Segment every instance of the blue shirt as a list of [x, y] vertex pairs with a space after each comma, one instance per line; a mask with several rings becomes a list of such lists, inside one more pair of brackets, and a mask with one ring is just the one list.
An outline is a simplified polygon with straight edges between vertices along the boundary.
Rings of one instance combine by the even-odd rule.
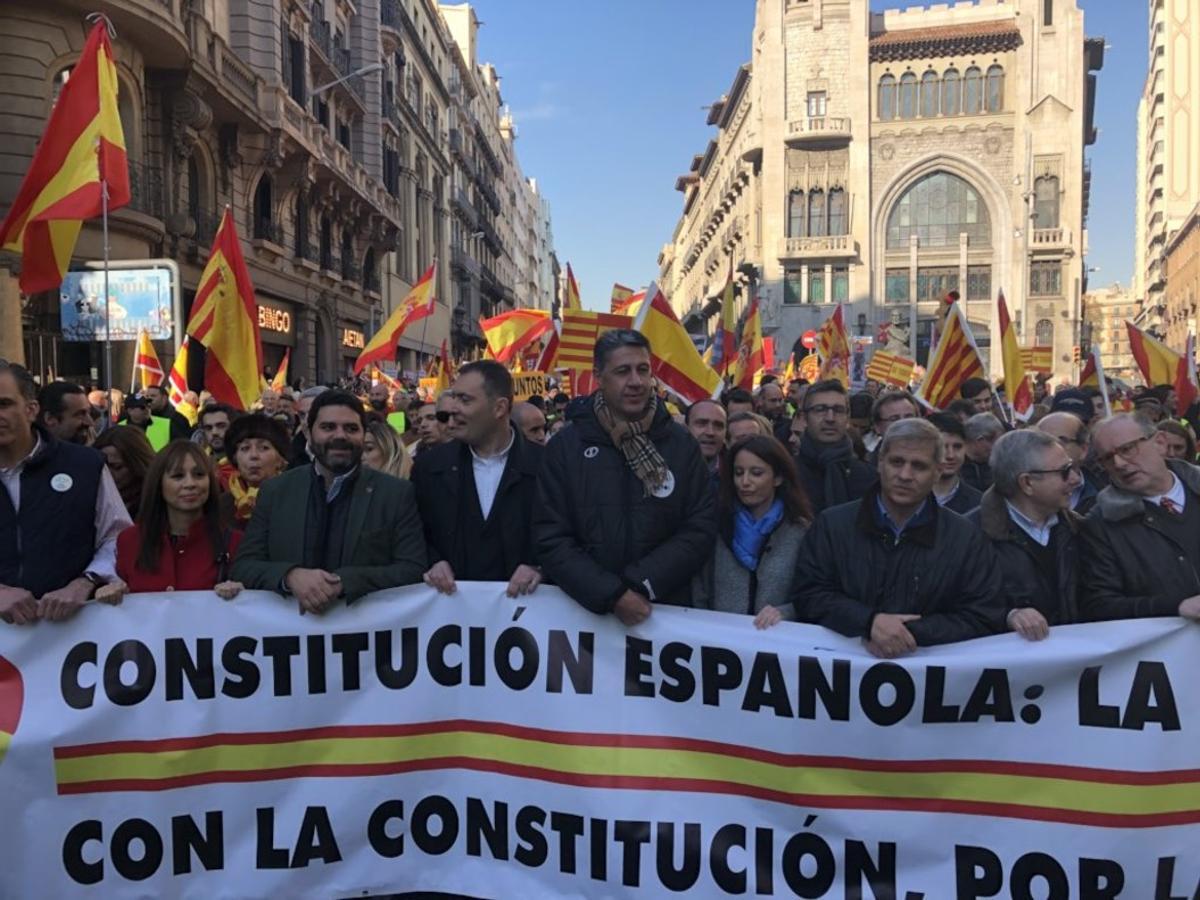
[[1030, 538], [1043, 547], [1048, 546], [1051, 538], [1051, 531], [1058, 521], [1058, 515], [1053, 516], [1044, 523], [1037, 523], [1022, 513], [1011, 503], [1006, 500], [1005, 503], [1011, 518]]
[[910, 518], [902, 525], [895, 522], [891, 517], [880, 495], [876, 496], [876, 523], [879, 527], [888, 529], [892, 534], [894, 539], [897, 544], [905, 531], [929, 521], [932, 516], [932, 511], [927, 498]]

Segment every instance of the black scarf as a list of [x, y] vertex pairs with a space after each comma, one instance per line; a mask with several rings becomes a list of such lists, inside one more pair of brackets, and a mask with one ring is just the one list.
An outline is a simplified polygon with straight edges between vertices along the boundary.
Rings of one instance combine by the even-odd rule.
[[851, 440], [847, 437], [840, 442], [832, 444], [822, 444], [817, 442], [806, 432], [801, 439], [798, 454], [801, 461], [823, 473], [823, 496], [819, 505], [826, 508], [845, 503], [852, 499], [847, 481], [848, 463], [855, 458]]

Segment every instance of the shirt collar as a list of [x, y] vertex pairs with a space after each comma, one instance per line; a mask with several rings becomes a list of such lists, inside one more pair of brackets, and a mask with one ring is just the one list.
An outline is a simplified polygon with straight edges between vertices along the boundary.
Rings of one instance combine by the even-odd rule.
[[515, 430], [510, 425], [510, 440], [503, 450], [491, 456], [483, 456], [477, 453], [473, 447], [469, 448], [472, 456], [475, 463], [486, 464], [499, 462], [505, 460], [512, 448], [515, 441]]
[[1044, 523], [1037, 523], [1023, 513], [1009, 501], [1005, 500], [1006, 507], [1012, 520], [1032, 539], [1042, 546], [1048, 545], [1052, 528], [1058, 523], [1058, 516], [1054, 515]]
[[956, 477], [954, 485], [950, 491], [944, 494], [937, 494], [935, 489], [934, 498], [940, 506], [945, 506], [954, 499], [960, 488], [961, 484], [961, 478]]
[[1172, 485], [1168, 492], [1156, 496], [1144, 497], [1145, 501], [1153, 505], [1160, 505], [1163, 498], [1168, 499], [1174, 503], [1181, 511], [1184, 507], [1187, 499], [1184, 486], [1178, 477], [1172, 471]]
[[[357, 476], [359, 467], [356, 465], [353, 469], [343, 474], [334, 476], [332, 482], [326, 490], [326, 502], [331, 503], [338, 497], [344, 485], [351, 481]], [[313, 467], [314, 476], [324, 482], [325, 468], [319, 463], [314, 460]]]
[[22, 471], [28, 462], [34, 458], [41, 449], [43, 445], [43, 441], [41, 436], [37, 429], [33, 429], [34, 443], [30, 451], [18, 462], [7, 468], [0, 468], [0, 470], [9, 473], [16, 473]]
[[929, 517], [930, 508], [928, 498], [926, 498], [910, 518], [901, 526], [893, 520], [884, 503], [881, 495], [876, 495], [876, 518], [879, 525], [889, 530], [897, 541], [904, 532], [924, 523]]

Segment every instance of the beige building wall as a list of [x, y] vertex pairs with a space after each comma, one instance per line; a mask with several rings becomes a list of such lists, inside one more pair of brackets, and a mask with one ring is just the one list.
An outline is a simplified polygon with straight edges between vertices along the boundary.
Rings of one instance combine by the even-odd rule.
[[1200, 204], [1198, 204], [1173, 236], [1167, 247], [1164, 263], [1166, 274], [1165, 305], [1166, 313], [1164, 324], [1167, 345], [1173, 348], [1183, 349], [1189, 337], [1194, 337], [1197, 332], [1197, 303], [1200, 298]]
[[1126, 321], [1133, 321], [1138, 311], [1138, 299], [1130, 289], [1120, 284], [1113, 285], [1092, 291], [1084, 295], [1085, 315], [1090, 331], [1090, 342], [1083, 348], [1084, 356], [1093, 344], [1100, 348], [1102, 362], [1107, 376], [1114, 377], [1133, 383], [1140, 378], [1136, 364], [1131, 352]]

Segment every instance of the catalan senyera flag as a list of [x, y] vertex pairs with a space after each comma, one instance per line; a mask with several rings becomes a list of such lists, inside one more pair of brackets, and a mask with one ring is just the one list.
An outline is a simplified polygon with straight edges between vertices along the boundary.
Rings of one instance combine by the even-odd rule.
[[290, 347], [285, 349], [285, 353], [280, 365], [271, 382], [270, 388], [277, 393], [283, 391], [287, 386], [287, 380], [290, 361]]
[[256, 300], [250, 276], [243, 257], [231, 210], [227, 207], [215, 237], [208, 262], [201, 276], [186, 332], [207, 349], [205, 368], [205, 388], [219, 401], [241, 410], [249, 409], [259, 398], [261, 390], [262, 353]]
[[691, 337], [677, 318], [668, 300], [656, 284], [650, 284], [632, 326], [649, 340], [652, 350], [652, 370], [658, 382], [688, 403], [719, 396], [724, 387], [721, 377], [711, 368], [705, 364]]
[[134, 360], [132, 382], [136, 391], [144, 390], [148, 387], [160, 385], [164, 377], [164, 373], [149, 334], [143, 329], [139, 328]]
[[762, 336], [761, 319], [757, 297], [751, 303], [742, 330], [741, 338], [738, 347], [736, 357], [732, 362], [732, 374], [734, 386], [749, 390], [753, 389], [755, 375], [764, 368], [765, 361]]
[[567, 369], [589, 371], [593, 368], [593, 352], [596, 341], [603, 332], [616, 329], [629, 329], [633, 327], [633, 319], [626, 315], [596, 312], [578, 309], [563, 311], [561, 332], [557, 357], [557, 367]]
[[0, 228], [0, 248], [20, 253], [22, 260], [19, 286], [26, 295], [59, 287], [70, 262], [83, 220], [101, 216], [105, 189], [109, 212], [129, 203], [130, 191], [125, 141], [118, 112], [118, 80], [111, 43], [103, 20], [93, 25], [78, 62], [64, 84], [13, 204]]
[[883, 350], [878, 350], [874, 354], [866, 369], [866, 375], [867, 379], [902, 389], [907, 387], [911, 381], [915, 365], [914, 361], [905, 357]]
[[566, 296], [562, 308], [563, 311], [570, 310], [577, 310], [582, 309], [582, 305], [578, 285], [569, 262], [567, 265], [566, 284]]
[[845, 386], [849, 387], [850, 375], [850, 346], [844, 323], [844, 314], [842, 305], [838, 304], [835, 310], [823, 324], [818, 333], [817, 350], [821, 362], [820, 377], [824, 379], [837, 379]]
[[542, 310], [518, 308], [487, 319], [480, 319], [480, 326], [483, 332], [492, 358], [507, 365], [513, 361], [523, 349], [552, 329], [553, 325], [549, 312]]
[[1177, 403], [1176, 414], [1182, 414], [1191, 404], [1197, 394], [1193, 372], [1194, 362], [1190, 362], [1190, 354], [1181, 355], [1171, 350], [1164, 344], [1126, 321], [1131, 351], [1147, 385], [1151, 387], [1168, 384], [1174, 388]]
[[1027, 373], [1032, 372], [1036, 374], [1051, 374], [1053, 369], [1053, 347], [1036, 346], [1030, 347], [1022, 347], [1020, 350], [1023, 364]]
[[619, 283], [614, 283], [611, 294], [610, 303], [610, 313], [621, 313], [634, 293], [633, 289]]
[[185, 334], [168, 376], [168, 395], [170, 403], [177, 408], [184, 402], [184, 397], [188, 390], [188, 374], [189, 338]]
[[1001, 343], [1005, 390], [1009, 402], [1015, 415], [1023, 419], [1028, 417], [1033, 405], [1033, 396], [1014, 326], [1010, 317], [1003, 291], [998, 294], [998, 318]]
[[713, 368], [723, 377], [729, 375], [737, 358], [737, 316], [735, 302], [732, 261], [731, 259], [729, 274], [722, 292], [721, 309], [713, 337]]
[[929, 363], [925, 377], [916, 395], [920, 401], [933, 408], [943, 409], [960, 396], [961, 385], [969, 378], [984, 377], [984, 370], [980, 354], [960, 304], [953, 303], [945, 320], [944, 327]]
[[436, 258], [423, 276], [414, 284], [405, 298], [392, 313], [384, 324], [366, 345], [356, 361], [353, 371], [357, 376], [368, 366], [395, 359], [398, 341], [410, 325], [427, 317], [433, 313], [436, 300], [436, 279], [437, 263]]

